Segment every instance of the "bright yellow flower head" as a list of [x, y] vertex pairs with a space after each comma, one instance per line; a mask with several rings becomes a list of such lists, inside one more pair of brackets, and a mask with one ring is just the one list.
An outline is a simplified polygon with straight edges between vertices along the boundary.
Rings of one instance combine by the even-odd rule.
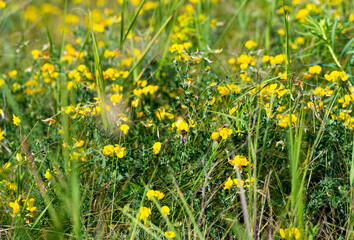
[[10, 202], [9, 205], [13, 210], [13, 212], [12, 216], [14, 217], [18, 214], [20, 213], [20, 207], [17, 200], [14, 202]]
[[146, 207], [143, 207], [143, 205], [140, 209], [140, 214], [139, 221], [143, 219], [146, 220], [148, 219], [151, 214], [151, 209]]
[[123, 96], [120, 94], [113, 94], [112, 96], [111, 94], [110, 100], [113, 104], [115, 106], [117, 102], [121, 100]]
[[114, 146], [112, 145], [106, 145], [108, 146], [104, 146], [104, 148], [102, 152], [105, 156], [113, 156], [113, 155], [115, 151]]
[[5, 132], [6, 131], [3, 131], [0, 127], [0, 140], [1, 142], [4, 138], [3, 136]]
[[2, 9], [6, 7], [7, 4], [5, 4], [7, 3], [2, 0], [0, 0], [0, 8], [2, 8]]
[[152, 201], [154, 196], [155, 196], [155, 191], [153, 190], [149, 190], [146, 195], [148, 199], [148, 200]]
[[74, 138], [72, 139], [76, 142], [75, 143], [73, 147], [74, 148], [81, 148], [85, 143], [85, 141], [83, 140], [79, 140], [79, 141]]
[[165, 215], [170, 215], [170, 210], [168, 206], [163, 206], [162, 205], [161, 210]]
[[258, 43], [252, 40], [250, 40], [246, 42], [245, 45], [246, 48], [250, 49], [254, 48], [258, 46]]
[[126, 124], [122, 124], [120, 127], [120, 130], [124, 132], [124, 134], [127, 134], [129, 129], [131, 128]]
[[165, 194], [159, 191], [155, 191], [155, 197], [161, 200], [162, 199], [164, 198]]
[[320, 74], [322, 70], [322, 67], [318, 65], [314, 65], [314, 66], [309, 67], [309, 73], [313, 75], [316, 74]]
[[114, 148], [114, 151], [117, 157], [119, 158], [123, 158], [125, 155], [125, 149], [127, 148], [123, 147], [120, 147], [117, 143]]
[[[284, 128], [285, 128], [290, 125], [291, 125], [290, 122], [290, 118], [289, 114], [288, 114], [281, 116], [278, 125]], [[297, 121], [297, 117], [293, 114], [292, 113], [291, 118], [292, 124], [296, 123]]]
[[50, 172], [49, 173], [49, 169], [48, 168], [44, 176], [46, 179], [51, 180], [52, 178], [52, 176]]
[[155, 142], [157, 143], [154, 143], [153, 147], [153, 151], [156, 156], [160, 151], [161, 149], [161, 143], [159, 142]]
[[220, 133], [219, 133], [221, 137], [225, 140], [226, 139], [232, 134], [233, 130], [228, 128], [225, 128], [221, 129]]
[[220, 135], [219, 132], [213, 132], [211, 136], [212, 141], [213, 140], [217, 140], [215, 139], [219, 138]]
[[282, 238], [287, 239], [285, 240], [289, 240], [293, 239], [293, 237], [296, 239], [300, 239], [301, 235], [300, 230], [298, 228], [294, 228], [292, 229], [289, 228], [285, 229], [280, 229], [279, 232]]
[[236, 155], [234, 159], [233, 160], [229, 160], [229, 162], [232, 166], [236, 165], [241, 168], [243, 166], [248, 166], [249, 164], [249, 163], [246, 157], [241, 155]]
[[225, 183], [224, 184], [224, 190], [231, 189], [233, 185], [233, 180], [229, 177]]
[[168, 238], [172, 238], [171, 239], [175, 238], [176, 235], [175, 234], [173, 231], [168, 231], [164, 233], [166, 234], [164, 235]]
[[20, 126], [21, 121], [19, 117], [18, 117], [13, 114], [13, 122], [16, 126]]

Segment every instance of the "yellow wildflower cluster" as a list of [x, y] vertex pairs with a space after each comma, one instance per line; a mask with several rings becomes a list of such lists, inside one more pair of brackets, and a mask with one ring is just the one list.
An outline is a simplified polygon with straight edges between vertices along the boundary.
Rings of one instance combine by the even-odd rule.
[[107, 70], [103, 71], [103, 75], [106, 80], [108, 79], [112, 79], [110, 80], [114, 81], [118, 78], [120, 77], [124, 78], [128, 77], [129, 72], [127, 71], [120, 71], [113, 68], [108, 68]]
[[239, 67], [243, 70], [246, 70], [249, 65], [253, 66], [257, 65], [256, 64], [253, 57], [249, 55], [245, 54], [241, 54], [237, 59], [237, 64], [241, 66]]
[[309, 67], [309, 72], [311, 75], [320, 74], [322, 70], [322, 67], [318, 65], [314, 65], [314, 66]]
[[256, 47], [258, 47], [258, 43], [252, 40], [250, 40], [245, 43], [245, 47], [249, 49], [250, 50]]
[[125, 147], [122, 147], [117, 144], [113, 145], [108, 145], [104, 146], [104, 148], [102, 152], [104, 156], [109, 156], [113, 157], [114, 155], [114, 154], [119, 158], [123, 158], [125, 155]]
[[148, 199], [148, 200], [152, 201], [153, 199], [153, 197], [155, 197], [160, 200], [164, 198], [165, 194], [159, 191], [151, 190], [149, 190], [146, 195]]
[[268, 62], [272, 65], [282, 64], [285, 60], [285, 54], [278, 54], [280, 55], [272, 56], [266, 55], [262, 57], [262, 63], [268, 63]]
[[281, 127], [286, 128], [288, 126], [296, 123], [298, 119], [295, 114], [291, 114], [291, 124], [290, 121], [290, 114], [280, 115], [281, 114], [277, 115], [277, 119], [278, 117], [279, 119], [278, 125]]
[[235, 165], [241, 168], [243, 166], [248, 166], [249, 164], [249, 162], [245, 156], [240, 155], [236, 155], [234, 159], [228, 161], [232, 166], [236, 166]]
[[189, 126], [187, 122], [182, 118], [179, 118], [178, 120], [173, 123], [172, 124], [172, 129], [176, 128], [178, 133], [179, 132], [180, 132], [184, 130], [184, 131], [189, 132]]
[[219, 94], [223, 95], [227, 95], [231, 92], [236, 94], [240, 93], [241, 90], [239, 86], [235, 84], [227, 84], [224, 86], [218, 86], [217, 88], [219, 92]]
[[282, 229], [282, 227], [279, 231], [280, 235], [283, 239], [289, 240], [294, 239], [300, 239], [301, 235], [300, 230], [297, 228], [292, 228], [292, 229], [290, 228]]
[[349, 77], [345, 72], [339, 71], [333, 71], [329, 74], [325, 74], [324, 76], [326, 80], [334, 82], [339, 80], [346, 81], [350, 78]]
[[237, 178], [231, 179], [231, 177], [228, 178], [224, 184], [224, 190], [230, 189], [233, 187], [234, 183], [238, 189], [241, 186], [246, 186], [244, 187], [248, 188], [252, 187], [253, 183], [255, 180], [255, 178], [249, 176], [251, 175], [247, 174], [248, 177], [247, 177], [246, 181], [242, 179]]
[[217, 131], [212, 133], [211, 138], [214, 140], [216, 140], [221, 136], [224, 140], [228, 138], [232, 134], [233, 130], [229, 128], [225, 127], [221, 128], [220, 127]]

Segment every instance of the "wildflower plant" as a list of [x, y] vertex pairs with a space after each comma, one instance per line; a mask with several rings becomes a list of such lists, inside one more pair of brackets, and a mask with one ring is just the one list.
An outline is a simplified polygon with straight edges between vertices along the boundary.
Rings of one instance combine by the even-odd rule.
[[2, 225], [1, 238], [25, 239], [30, 238], [65, 239], [69, 238], [144, 239], [354, 239], [353, 205], [354, 165], [353, 132], [354, 126], [353, 31], [354, 15], [350, 11], [351, 1], [335, 0], [304, 1], [190, 0], [130, 0], [16, 1], [0, 0], [0, 141], [0, 218]]

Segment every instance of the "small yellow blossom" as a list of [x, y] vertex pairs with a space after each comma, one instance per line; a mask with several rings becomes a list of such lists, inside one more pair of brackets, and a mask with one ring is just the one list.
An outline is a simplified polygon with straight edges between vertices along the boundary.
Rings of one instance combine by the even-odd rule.
[[21, 121], [19, 117], [18, 117], [13, 114], [13, 122], [16, 126], [20, 126]]
[[220, 135], [224, 140], [226, 139], [232, 134], [233, 130], [228, 128], [223, 128], [222, 130], [221, 128]]
[[104, 148], [102, 152], [105, 156], [113, 156], [115, 150], [113, 145], [106, 145], [108, 146], [104, 146]]
[[170, 210], [168, 206], [163, 206], [162, 205], [161, 210], [165, 215], [170, 215]]
[[296, 239], [300, 239], [301, 235], [300, 230], [297, 228], [289, 229], [291, 228], [283, 229], [281, 228], [279, 231], [280, 234], [282, 238], [287, 239], [285, 240], [289, 240], [293, 239], [293, 237]]
[[167, 238], [171, 238], [171, 239], [175, 238], [176, 235], [175, 234], [173, 231], [167, 231], [166, 230], [165, 235]]
[[234, 159], [230, 160], [229, 159], [229, 163], [233, 166], [236, 165], [241, 168], [243, 166], [248, 166], [249, 164], [249, 163], [246, 157], [241, 155], [236, 155]]
[[224, 190], [231, 189], [233, 185], [233, 180], [231, 180], [230, 176], [224, 184]]
[[155, 191], [153, 190], [149, 190], [146, 195], [148, 199], [148, 200], [152, 201], [154, 196], [155, 196]]
[[153, 151], [156, 156], [160, 151], [161, 149], [161, 143], [159, 142], [155, 142], [157, 143], [154, 143], [153, 147]]
[[140, 208], [140, 214], [139, 221], [143, 219], [146, 220], [148, 219], [151, 214], [151, 209], [143, 206]]
[[322, 70], [321, 66], [317, 65], [315, 65], [310, 67], [309, 68], [309, 73], [312, 75], [316, 74], [320, 74]]
[[250, 40], [246, 42], [245, 45], [246, 48], [250, 49], [254, 48], [258, 46], [258, 43], [252, 40]]
[[5, 131], [0, 128], [0, 140], [1, 142], [4, 138], [4, 136], [3, 136], [5, 133]]
[[114, 151], [117, 157], [119, 158], [123, 158], [125, 155], [125, 149], [127, 148], [123, 147], [120, 147], [117, 143], [114, 148]]
[[2, 9], [6, 7], [7, 4], [5, 4], [7, 3], [2, 0], [0, 0], [0, 8], [2, 8]]
[[131, 128], [126, 124], [122, 124], [120, 127], [120, 130], [124, 132], [124, 134], [127, 134], [129, 129]]
[[12, 216], [14, 217], [18, 214], [20, 213], [20, 207], [17, 200], [14, 202], [10, 202], [9, 205], [13, 210], [13, 212]]
[[212, 141], [213, 140], [217, 140], [215, 139], [219, 138], [220, 135], [219, 132], [213, 132], [211, 136]]

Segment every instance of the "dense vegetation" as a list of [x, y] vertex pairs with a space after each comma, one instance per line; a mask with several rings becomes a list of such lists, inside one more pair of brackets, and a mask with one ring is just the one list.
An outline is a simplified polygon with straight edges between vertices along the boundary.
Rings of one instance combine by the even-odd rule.
[[354, 2], [347, 0], [267, 0], [49, 0], [0, 0], [0, 206], [0, 239], [299, 239], [354, 239], [354, 119], [352, 111], [354, 100], [353, 74], [354, 58]]

